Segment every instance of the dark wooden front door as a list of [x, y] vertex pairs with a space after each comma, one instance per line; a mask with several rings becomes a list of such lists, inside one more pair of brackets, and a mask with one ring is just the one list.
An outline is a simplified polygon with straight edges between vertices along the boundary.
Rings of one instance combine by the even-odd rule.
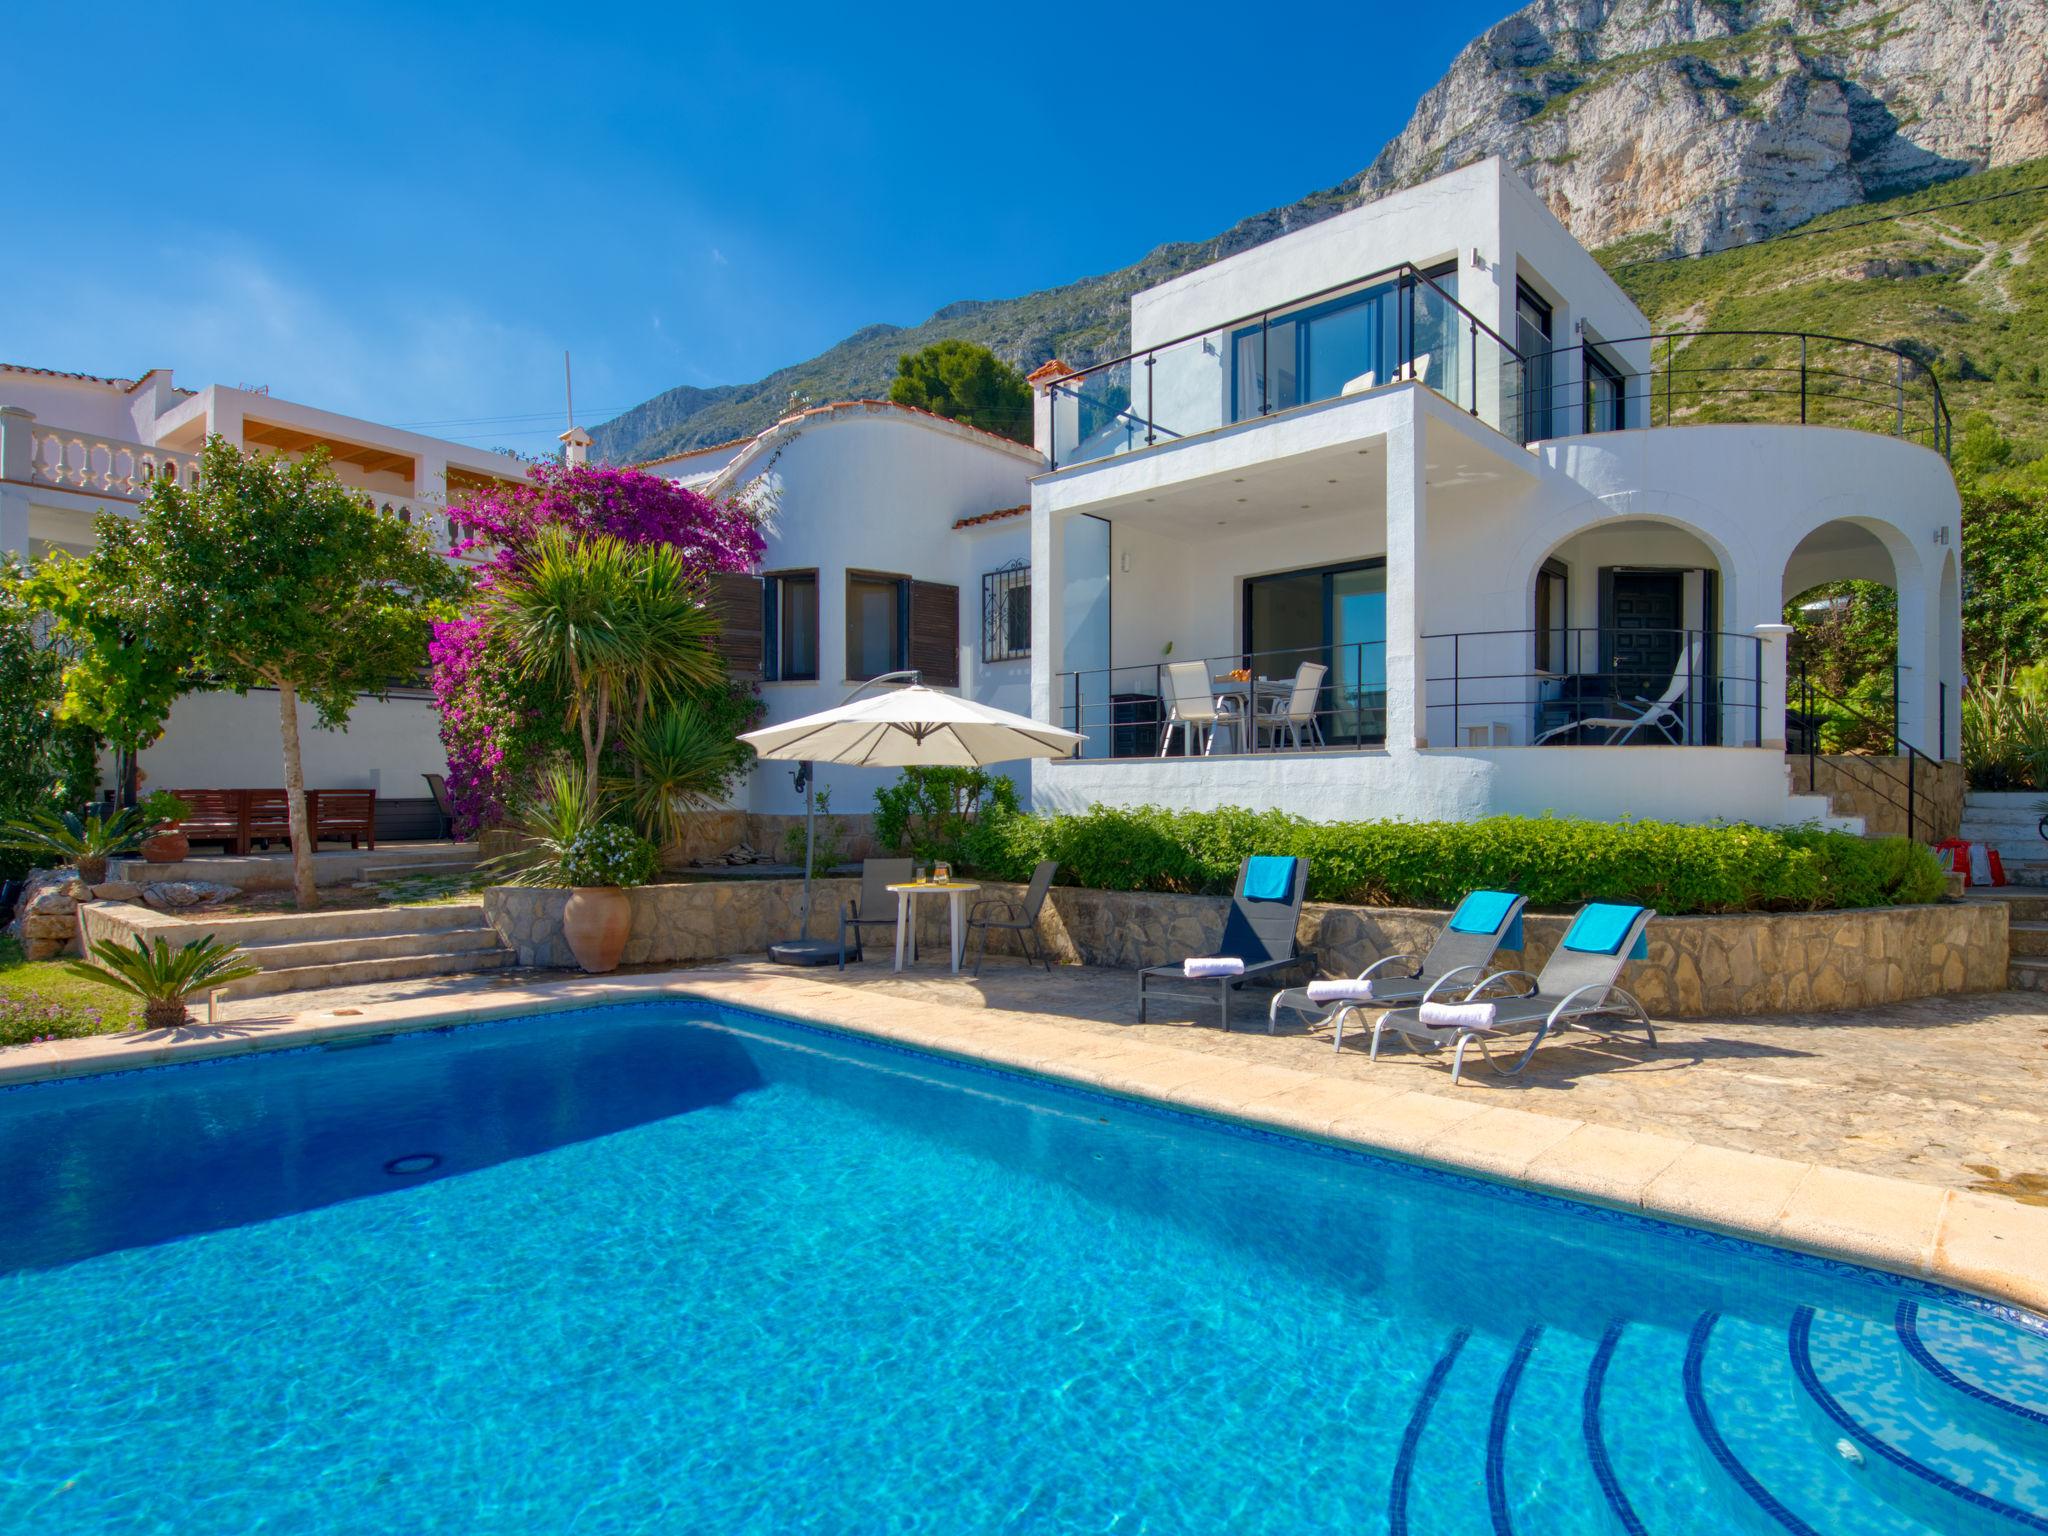
[[1619, 697], [1658, 696], [1666, 689], [1684, 652], [1683, 618], [1684, 578], [1682, 571], [1611, 571], [1608, 612], [1603, 618], [1605, 665]]

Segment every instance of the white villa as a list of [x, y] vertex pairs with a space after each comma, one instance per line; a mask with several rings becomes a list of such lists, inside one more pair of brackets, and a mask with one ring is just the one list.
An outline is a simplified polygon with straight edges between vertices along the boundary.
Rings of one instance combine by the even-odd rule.
[[[1048, 465], [1030, 490], [1033, 582], [1032, 713], [1089, 735], [1081, 760], [1036, 765], [1032, 800], [1043, 810], [1094, 804], [1276, 807], [1320, 818], [1471, 818], [1501, 812], [1798, 822], [1830, 814], [1788, 759], [1786, 602], [1826, 580], [1886, 582], [1898, 593], [1897, 749], [1909, 766], [1958, 756], [1961, 670], [1958, 495], [1945, 458], [1947, 418], [1933, 379], [1895, 350], [1800, 336], [1661, 336], [1522, 180], [1491, 158], [1135, 294], [1131, 355], [1078, 372], [1056, 362], [1038, 370], [1038, 445]], [[1636, 731], [1590, 723], [1650, 716]]]
[[[1809, 750], [1819, 701], [1790, 675], [1783, 605], [1827, 580], [1886, 582], [1898, 593], [1897, 687], [1881, 729], [1896, 741], [1886, 801], [1917, 830], [1914, 774], [1960, 755], [1959, 499], [1946, 460], [1948, 419], [1934, 378], [1898, 349], [1796, 334], [1661, 335], [1527, 186], [1495, 158], [1436, 178], [1134, 295], [1129, 355], [1079, 371], [1055, 361], [1036, 371], [1036, 445], [1026, 446], [903, 405], [849, 400], [799, 412], [754, 436], [642, 466], [711, 495], [760, 494], [776, 509], [760, 573], [720, 580], [728, 658], [760, 690], [770, 724], [833, 705], [866, 678], [913, 666], [931, 683], [1086, 733], [1080, 758], [1013, 768], [1035, 807], [1244, 805], [1330, 818], [1464, 819], [1497, 812], [1798, 822], [1869, 811], [1829, 799]], [[448, 495], [525, 469], [518, 460], [224, 386], [181, 390], [162, 369], [132, 381], [0, 366], [0, 546], [27, 554], [89, 545], [93, 514], [132, 509], [153, 477], [187, 477], [207, 433], [254, 450], [329, 449], [340, 477], [447, 544]], [[430, 699], [417, 692], [363, 705], [347, 733], [304, 732], [309, 785], [380, 790], [380, 803], [424, 803], [423, 775], [444, 768]], [[185, 699], [142, 765], [155, 786], [279, 783], [274, 711], [263, 700], [207, 695]], [[789, 816], [803, 806], [784, 768], [762, 767], [737, 796], [740, 811]], [[865, 812], [884, 773], [825, 770], [837, 813]]]
[[[526, 466], [515, 458], [283, 400], [260, 390], [214, 385], [196, 391], [177, 386], [169, 369], [154, 369], [133, 380], [0, 364], [0, 549], [33, 558], [57, 548], [81, 555], [91, 548], [97, 514], [131, 515], [153, 479], [187, 480], [195, 474], [199, 450], [213, 433], [244, 449], [296, 456], [324, 446], [339, 480], [364, 492], [390, 514], [425, 524], [435, 547], [446, 550], [452, 537], [444, 510], [450, 495], [498, 480], [523, 481]], [[439, 824], [423, 774], [446, 771], [431, 694], [413, 687], [361, 701], [346, 732], [317, 730], [312, 706], [301, 705], [301, 738], [309, 787], [376, 789], [381, 836], [433, 835]], [[190, 695], [178, 701], [164, 736], [140, 755], [150, 787], [277, 787], [283, 784], [276, 701], [263, 691], [243, 697], [225, 693]]]
[[[1022, 713], [1031, 709], [1030, 481], [1045, 463], [1034, 448], [910, 407], [882, 401], [847, 401], [801, 411], [756, 436], [651, 462], [641, 467], [715, 497], [764, 488], [775, 508], [760, 576], [723, 579], [729, 660], [740, 677], [758, 677], [766, 726], [835, 706], [864, 680], [914, 666], [932, 686], [961, 689], [974, 698]], [[804, 807], [785, 764], [758, 766], [739, 795], [737, 809], [770, 816], [800, 813]], [[867, 813], [875, 789], [897, 777], [893, 771], [820, 767], [836, 813]]]

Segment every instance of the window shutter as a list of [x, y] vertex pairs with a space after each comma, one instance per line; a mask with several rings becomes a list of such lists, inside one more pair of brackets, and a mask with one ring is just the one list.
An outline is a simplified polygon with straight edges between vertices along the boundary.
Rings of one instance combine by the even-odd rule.
[[924, 682], [934, 686], [955, 687], [959, 685], [959, 634], [960, 588], [948, 584], [914, 581], [910, 583], [909, 665], [922, 673]]
[[761, 579], [748, 573], [714, 573], [709, 577], [708, 604], [722, 627], [712, 646], [724, 660], [731, 676], [736, 680], [749, 682], [761, 680], [763, 669], [763, 591]]

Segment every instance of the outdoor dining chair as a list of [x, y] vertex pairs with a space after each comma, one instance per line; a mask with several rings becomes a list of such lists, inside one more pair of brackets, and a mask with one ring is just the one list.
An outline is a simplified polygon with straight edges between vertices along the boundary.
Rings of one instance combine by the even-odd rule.
[[857, 899], [842, 910], [839, 923], [838, 968], [843, 971], [849, 957], [849, 933], [852, 937], [851, 957], [856, 960], [864, 959], [863, 934], [867, 928], [889, 929], [892, 939], [897, 920], [898, 903], [888, 886], [908, 883], [915, 878], [915, 861], [911, 858], [869, 858], [862, 861], [861, 886]]
[[986, 898], [976, 901], [966, 917], [969, 936], [980, 933], [973, 974], [979, 978], [991, 929], [1019, 933], [1027, 961], [1034, 959], [1041, 961], [1049, 973], [1052, 969], [1052, 959], [1039, 937], [1038, 921], [1059, 865], [1056, 860], [1045, 860], [1037, 864], [1024, 897], [1020, 900], [1006, 897]]
[[1158, 756], [1166, 758], [1176, 724], [1182, 729], [1183, 755], [1196, 755], [1196, 739], [1201, 737], [1201, 755], [1212, 755], [1219, 728], [1236, 729], [1241, 718], [1235, 698], [1219, 698], [1212, 690], [1208, 662], [1191, 661], [1166, 664], [1164, 671], [1169, 693], [1169, 716], [1161, 732]]
[[1268, 710], [1256, 720], [1255, 725], [1262, 738], [1269, 737], [1276, 747], [1284, 732], [1295, 751], [1324, 745], [1317, 708], [1328, 667], [1320, 663], [1301, 663], [1288, 692], [1273, 696]]

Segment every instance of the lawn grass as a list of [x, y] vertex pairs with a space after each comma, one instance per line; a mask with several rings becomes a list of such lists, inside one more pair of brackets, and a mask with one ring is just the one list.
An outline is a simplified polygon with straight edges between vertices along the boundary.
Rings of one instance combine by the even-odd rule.
[[27, 961], [18, 941], [0, 937], [0, 1046], [27, 1044], [39, 1038], [72, 1038], [140, 1027], [141, 1002], [110, 985], [95, 982], [72, 973], [62, 961]]

